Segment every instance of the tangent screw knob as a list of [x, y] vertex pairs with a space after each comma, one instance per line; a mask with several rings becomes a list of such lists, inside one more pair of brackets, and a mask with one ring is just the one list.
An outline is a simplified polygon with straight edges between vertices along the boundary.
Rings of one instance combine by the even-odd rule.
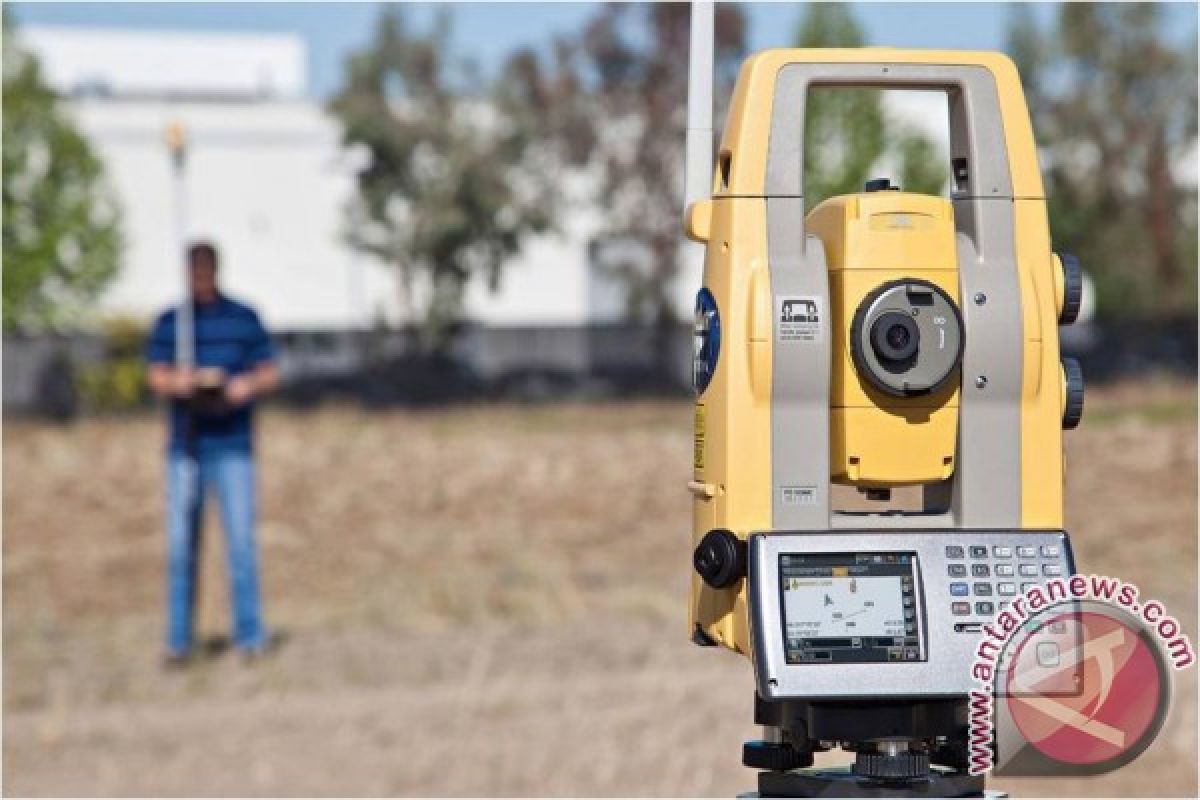
[[1069, 430], [1076, 428], [1080, 423], [1084, 408], [1084, 400], [1085, 386], [1082, 368], [1078, 360], [1066, 356], [1062, 361], [1065, 383], [1065, 392], [1066, 396], [1062, 421], [1063, 428]]
[[1059, 317], [1059, 324], [1064, 325], [1069, 325], [1075, 322], [1081, 309], [1083, 289], [1083, 273], [1078, 258], [1068, 253], [1059, 253], [1059, 259], [1062, 265], [1064, 285], [1064, 298], [1063, 307]]

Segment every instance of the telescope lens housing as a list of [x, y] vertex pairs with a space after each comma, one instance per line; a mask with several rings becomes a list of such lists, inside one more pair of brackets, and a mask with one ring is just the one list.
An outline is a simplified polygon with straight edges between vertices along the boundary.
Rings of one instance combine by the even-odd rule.
[[888, 311], [876, 318], [871, 330], [871, 342], [876, 355], [885, 368], [894, 366], [902, 368], [915, 357], [918, 351], [920, 336], [917, 326], [907, 314]]
[[959, 311], [954, 301], [943, 289], [928, 281], [914, 278], [888, 282], [869, 292], [857, 309], [850, 329], [850, 343], [853, 362], [860, 376], [871, 386], [888, 395], [903, 397], [932, 393], [947, 383], [960, 363], [963, 343], [963, 329]]

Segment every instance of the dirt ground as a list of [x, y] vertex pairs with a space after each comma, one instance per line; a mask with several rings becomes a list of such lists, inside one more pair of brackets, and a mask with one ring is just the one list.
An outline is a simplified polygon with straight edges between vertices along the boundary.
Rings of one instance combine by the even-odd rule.
[[[64, 428], [9, 421], [4, 428], [3, 788], [9, 795], [731, 795], [753, 788], [753, 774], [739, 765], [741, 741], [758, 735], [751, 723], [752, 676], [747, 662], [731, 654], [696, 648], [687, 642], [685, 597], [689, 562], [690, 407], [683, 402], [365, 414], [347, 409], [264, 413], [260, 427], [261, 539], [269, 620], [286, 640], [268, 660], [247, 667], [223, 646], [227, 607], [218, 528], [208, 528], [200, 622], [209, 651], [186, 672], [163, 672], [158, 663], [162, 627], [161, 428], [157, 418], [93, 420]], [[1162, 600], [1196, 642], [1196, 398], [1194, 385], [1151, 384], [1092, 391], [1084, 426], [1068, 436], [1068, 519], [1081, 569], [1121, 576]], [[1168, 726], [1148, 752], [1120, 772], [1087, 781], [1003, 782], [1016, 795], [1196, 795], [1196, 672], [1181, 673]]]

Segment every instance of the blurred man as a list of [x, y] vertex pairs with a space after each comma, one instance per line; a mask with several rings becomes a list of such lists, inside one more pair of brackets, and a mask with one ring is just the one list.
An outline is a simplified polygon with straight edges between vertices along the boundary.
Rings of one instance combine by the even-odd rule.
[[269, 641], [262, 617], [255, 532], [256, 497], [252, 423], [255, 399], [276, 388], [278, 381], [271, 342], [255, 311], [223, 295], [217, 287], [218, 255], [214, 245], [203, 241], [189, 247], [188, 260], [193, 302], [195, 368], [187, 369], [175, 365], [176, 309], [169, 310], [158, 317], [147, 348], [150, 387], [158, 395], [170, 401], [167, 464], [168, 610], [166, 664], [183, 665], [192, 651], [199, 536], [205, 496], [211, 489], [219, 502], [226, 539], [234, 623], [233, 642], [248, 660], [264, 652]]

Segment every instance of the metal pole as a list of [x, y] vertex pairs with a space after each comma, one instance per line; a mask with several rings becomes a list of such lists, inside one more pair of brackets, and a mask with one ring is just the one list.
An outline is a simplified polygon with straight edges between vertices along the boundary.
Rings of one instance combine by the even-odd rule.
[[691, 8], [687, 110], [686, 155], [684, 209], [697, 200], [710, 196], [713, 165], [713, 106], [715, 9], [712, 1], [693, 0]]
[[[194, 302], [187, 250], [186, 133], [183, 124], [176, 119], [167, 125], [166, 142], [171, 162], [173, 206], [173, 257], [179, 260], [176, 268], [181, 269], [182, 285], [175, 321], [175, 365], [177, 370], [192, 370], [195, 365], [195, 331], [193, 314]], [[202, 597], [201, 580], [202, 529], [198, 527], [189, 545], [191, 549], [191, 583], [193, 618], [199, 618], [198, 600]], [[184, 442], [192, 481], [196, 480], [198, 467], [195, 461], [195, 413], [190, 396], [183, 404]]]
[[175, 257], [180, 259], [182, 266], [182, 284], [181, 301], [176, 314], [175, 360], [177, 369], [191, 369], [195, 362], [194, 341], [193, 302], [191, 287], [190, 269], [187, 258], [187, 217], [185, 169], [186, 165], [186, 139], [184, 127], [179, 121], [173, 121], [167, 126], [166, 141], [171, 160], [174, 221], [174, 247]]

